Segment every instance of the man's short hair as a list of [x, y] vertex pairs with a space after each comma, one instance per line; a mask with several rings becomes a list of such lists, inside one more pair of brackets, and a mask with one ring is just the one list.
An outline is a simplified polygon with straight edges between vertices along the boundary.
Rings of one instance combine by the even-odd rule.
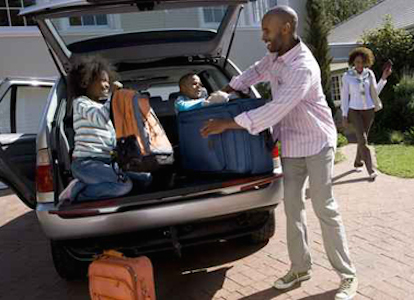
[[295, 10], [288, 6], [284, 5], [278, 5], [268, 10], [264, 17], [275, 15], [279, 16], [285, 23], [290, 23], [292, 27], [292, 32], [296, 34], [298, 25], [298, 16]]

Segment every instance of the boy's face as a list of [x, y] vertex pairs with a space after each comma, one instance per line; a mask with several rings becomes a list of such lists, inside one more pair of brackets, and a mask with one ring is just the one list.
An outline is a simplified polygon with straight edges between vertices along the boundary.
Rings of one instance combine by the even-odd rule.
[[187, 80], [186, 84], [182, 87], [182, 91], [184, 94], [192, 99], [196, 99], [200, 98], [202, 94], [202, 90], [203, 86], [200, 79], [197, 75], [195, 75], [193, 76]]
[[110, 87], [109, 76], [107, 72], [106, 71], [102, 71], [100, 75], [87, 87], [87, 96], [91, 99], [97, 101], [104, 99], [106, 99], [109, 97]]

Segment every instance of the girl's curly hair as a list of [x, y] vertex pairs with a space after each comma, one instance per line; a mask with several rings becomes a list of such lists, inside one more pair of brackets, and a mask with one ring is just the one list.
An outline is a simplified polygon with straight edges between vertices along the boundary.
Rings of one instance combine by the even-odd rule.
[[369, 48], [363, 47], [358, 47], [351, 51], [351, 52], [349, 55], [348, 64], [351, 66], [353, 66], [355, 58], [359, 56], [361, 56], [365, 64], [369, 67], [370, 67], [374, 64], [375, 60], [374, 54], [373, 53]]
[[85, 55], [72, 58], [71, 68], [68, 74], [68, 99], [74, 99], [80, 96], [86, 95], [86, 91], [89, 85], [93, 83], [98, 77], [99, 79], [103, 71], [107, 72], [109, 79], [111, 83], [117, 79], [117, 75], [113, 67], [107, 60], [100, 56], [96, 55], [90, 55], [86, 56]]

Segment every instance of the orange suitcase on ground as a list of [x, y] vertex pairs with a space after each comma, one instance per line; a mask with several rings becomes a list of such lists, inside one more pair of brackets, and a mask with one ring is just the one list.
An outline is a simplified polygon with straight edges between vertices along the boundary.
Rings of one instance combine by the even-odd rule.
[[89, 279], [89, 287], [90, 295], [92, 300], [107, 300], [111, 299], [124, 300], [155, 300], [156, 298], [153, 271], [151, 261], [145, 256], [134, 258], [125, 258], [122, 253], [112, 250], [104, 251], [104, 254], [90, 264], [88, 273]]

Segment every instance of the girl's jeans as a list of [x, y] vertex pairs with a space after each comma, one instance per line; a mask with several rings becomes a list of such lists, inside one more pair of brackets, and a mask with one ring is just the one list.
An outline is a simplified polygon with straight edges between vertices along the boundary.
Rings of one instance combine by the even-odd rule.
[[109, 198], [122, 196], [130, 192], [132, 188], [132, 182], [127, 176], [121, 173], [115, 164], [116, 173], [113, 167], [110, 159], [98, 158], [78, 158], [73, 160], [71, 167], [73, 176], [79, 180], [75, 185], [72, 191], [71, 199], [75, 199], [79, 201], [97, 199]]

